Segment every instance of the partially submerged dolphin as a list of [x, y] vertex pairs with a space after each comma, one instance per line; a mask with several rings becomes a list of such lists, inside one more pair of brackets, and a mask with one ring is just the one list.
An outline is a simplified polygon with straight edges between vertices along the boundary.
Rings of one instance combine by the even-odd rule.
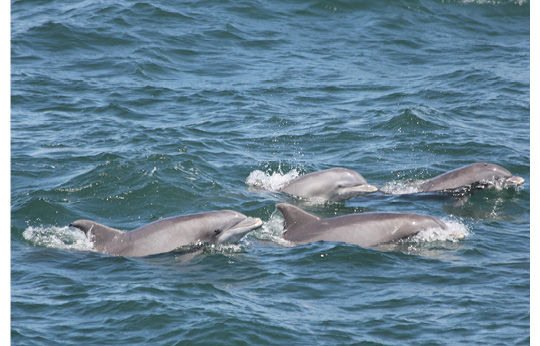
[[376, 192], [378, 188], [367, 183], [363, 176], [356, 172], [345, 168], [333, 168], [304, 175], [294, 179], [289, 182], [283, 187], [279, 191], [298, 197], [312, 200], [331, 201], [342, 201], [366, 193]]
[[107, 254], [134, 257], [138, 257], [170, 252], [183, 246], [200, 243], [222, 244], [236, 242], [249, 232], [261, 226], [263, 222], [258, 218], [248, 217], [241, 213], [230, 210], [223, 210], [168, 218], [157, 221], [128, 232], [121, 231], [89, 220], [78, 220], [69, 225], [83, 231], [91, 240], [96, 251]]
[[283, 215], [285, 219], [285, 231], [283, 238], [296, 244], [305, 244], [310, 242], [323, 241], [344, 242], [365, 247], [369, 247], [412, 236], [425, 229], [441, 229], [446, 230], [447, 226], [441, 221], [433, 217], [418, 214], [406, 213], [374, 213], [354, 214], [325, 219], [320, 218], [292, 205], [284, 203], [280, 203], [275, 206]]
[[428, 180], [421, 184], [418, 188], [420, 192], [452, 192], [467, 189], [475, 189], [488, 187], [499, 186], [504, 188], [514, 186], [518, 186], [524, 184], [524, 179], [520, 177], [512, 175], [508, 170], [496, 165], [488, 163], [474, 163], [448, 172]]

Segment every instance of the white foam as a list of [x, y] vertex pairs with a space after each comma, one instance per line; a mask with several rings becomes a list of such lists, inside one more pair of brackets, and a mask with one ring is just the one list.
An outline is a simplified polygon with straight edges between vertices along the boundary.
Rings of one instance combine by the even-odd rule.
[[40, 246], [57, 249], [68, 250], [89, 251], [93, 251], [93, 244], [82, 231], [66, 226], [62, 227], [54, 226], [47, 226], [49, 227], [41, 226], [37, 227], [29, 226], [22, 234], [24, 238], [35, 246]]
[[266, 190], [275, 192], [279, 191], [282, 187], [292, 180], [298, 177], [300, 173], [295, 169], [293, 169], [288, 172], [284, 174], [280, 172], [266, 173], [260, 170], [256, 170], [250, 173], [246, 180], [246, 184], [252, 186], [261, 188]]
[[411, 238], [410, 237], [410, 241], [423, 242], [437, 242], [444, 241], [457, 242], [469, 237], [471, 233], [466, 225], [454, 219], [448, 217], [441, 220], [447, 225], [447, 229], [436, 228], [424, 230], [420, 232], [416, 235]]

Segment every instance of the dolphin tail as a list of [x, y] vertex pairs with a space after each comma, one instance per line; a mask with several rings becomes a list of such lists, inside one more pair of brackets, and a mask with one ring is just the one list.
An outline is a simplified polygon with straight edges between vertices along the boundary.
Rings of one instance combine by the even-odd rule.
[[83, 231], [90, 239], [94, 244], [99, 245], [108, 242], [121, 235], [126, 234], [123, 231], [113, 228], [88, 220], [77, 220], [72, 223], [69, 226], [77, 228]]
[[300, 226], [321, 220], [314, 215], [306, 212], [299, 208], [289, 204], [285, 203], [277, 203], [276, 208], [283, 214], [285, 221], [285, 230], [290, 231], [296, 227], [296, 226]]

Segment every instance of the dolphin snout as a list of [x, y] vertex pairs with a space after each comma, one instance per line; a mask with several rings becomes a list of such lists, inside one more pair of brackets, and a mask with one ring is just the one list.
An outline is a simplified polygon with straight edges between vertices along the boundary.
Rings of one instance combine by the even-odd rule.
[[365, 193], [370, 193], [375, 192], [379, 190], [376, 186], [369, 184], [361, 184], [363, 185], [359, 185], [352, 188], [350, 189], [353, 191]]
[[216, 242], [218, 244], [229, 243], [233, 243], [238, 241], [245, 235], [251, 231], [263, 225], [263, 221], [259, 218], [247, 217], [234, 226], [226, 230], [220, 234]]
[[254, 218], [250, 217], [243, 222], [246, 222], [246, 220], [248, 224], [251, 223], [253, 228], [254, 229], [259, 227], [262, 226], [263, 222], [260, 218]]

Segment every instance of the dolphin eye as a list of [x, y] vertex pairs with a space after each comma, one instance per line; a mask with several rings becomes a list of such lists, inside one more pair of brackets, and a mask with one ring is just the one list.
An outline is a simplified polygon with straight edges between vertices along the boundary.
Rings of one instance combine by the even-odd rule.
[[217, 235], [221, 233], [221, 230], [219, 229], [215, 229], [217, 230], [214, 230], [215, 235]]

